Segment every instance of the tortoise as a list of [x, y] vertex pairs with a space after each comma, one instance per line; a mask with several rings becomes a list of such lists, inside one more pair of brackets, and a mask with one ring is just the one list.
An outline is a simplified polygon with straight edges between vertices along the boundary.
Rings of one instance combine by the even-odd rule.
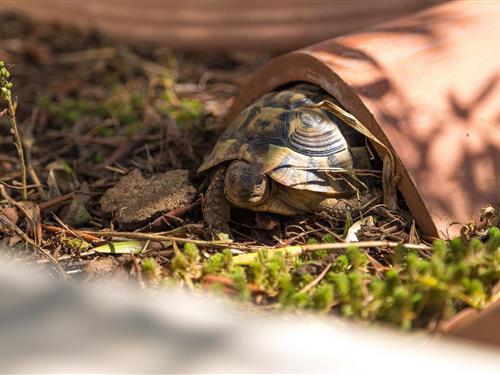
[[372, 170], [372, 158], [367, 148], [368, 144], [364, 136], [344, 123], [330, 111], [316, 105], [325, 99], [337, 102], [319, 87], [308, 83], [299, 83], [286, 88], [268, 93], [241, 112], [225, 131], [199, 168], [199, 174], [211, 170], [213, 174], [202, 204], [203, 218], [211, 230], [230, 234], [229, 222], [231, 205], [258, 212], [266, 212], [284, 215], [295, 215], [324, 212], [340, 220], [345, 219], [347, 212], [364, 206], [380, 196], [380, 189], [376, 188], [372, 177], [355, 177], [353, 170]]

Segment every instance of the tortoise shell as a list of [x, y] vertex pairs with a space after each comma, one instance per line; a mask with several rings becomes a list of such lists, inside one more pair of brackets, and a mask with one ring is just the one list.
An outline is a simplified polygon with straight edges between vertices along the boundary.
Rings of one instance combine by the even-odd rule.
[[299, 84], [289, 88], [267, 94], [248, 107], [233, 121], [220, 138], [212, 151], [205, 159], [197, 172], [204, 172], [222, 163], [233, 160], [244, 160], [256, 166], [274, 180], [283, 185], [297, 189], [317, 192], [333, 195], [352, 193], [354, 189], [339, 172], [354, 168], [353, 158], [346, 138], [347, 132], [359, 144], [359, 134], [352, 130], [340, 120], [326, 110], [309, 107], [325, 99], [334, 100], [329, 95], [318, 87], [308, 84]]

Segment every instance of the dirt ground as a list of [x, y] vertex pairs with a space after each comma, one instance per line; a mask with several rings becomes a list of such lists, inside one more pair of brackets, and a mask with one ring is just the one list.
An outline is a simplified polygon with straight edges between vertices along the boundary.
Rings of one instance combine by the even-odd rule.
[[[220, 122], [239, 86], [255, 68], [267, 60], [268, 56], [259, 53], [203, 54], [192, 55], [172, 52], [161, 48], [141, 45], [129, 46], [120, 45], [96, 33], [88, 33], [52, 25], [36, 24], [24, 18], [12, 15], [2, 15], [0, 29], [1, 41], [0, 58], [8, 63], [15, 84], [14, 94], [18, 99], [17, 119], [22, 131], [28, 165], [38, 180], [49, 185], [47, 189], [37, 186], [30, 189], [30, 200], [41, 203], [41, 217], [44, 224], [56, 224], [55, 217], [61, 215], [81, 227], [98, 229], [111, 226], [111, 212], [102, 212], [99, 203], [100, 196], [122, 177], [134, 170], [141, 171], [145, 178], [173, 169], [187, 170], [196, 187], [196, 192], [178, 203], [188, 204], [199, 198], [201, 180], [196, 175], [196, 169], [215, 142], [221, 131]], [[1, 153], [2, 181], [11, 182], [20, 177], [14, 148], [9, 135], [8, 126], [2, 126]], [[79, 193], [88, 214], [82, 219], [62, 211]], [[185, 222], [199, 222], [199, 209], [189, 211], [187, 219], [178, 218], [174, 225], [167, 224], [168, 229]], [[57, 199], [69, 193], [63, 203]]]
[[[175, 274], [172, 264], [182, 244], [189, 242], [202, 247], [201, 258], [206, 259], [228, 245], [215, 242], [202, 223], [200, 201], [207, 185], [207, 176], [198, 176], [196, 170], [223, 130], [222, 120], [241, 84], [272, 56], [257, 52], [206, 53], [188, 54], [146, 45], [122, 45], [99, 34], [54, 25], [36, 24], [26, 18], [10, 14], [0, 14], [0, 60], [5, 61], [12, 75], [13, 93], [18, 101], [17, 120], [22, 133], [28, 172], [28, 202], [20, 202], [20, 170], [6, 115], [0, 119], [0, 175], [3, 199], [3, 214], [15, 225], [3, 228], [2, 243], [10, 248], [16, 262], [38, 263], [56, 277], [58, 269], [70, 278], [87, 279], [112, 274], [139, 281], [142, 285], [158, 283], [159, 278]], [[251, 246], [275, 246], [314, 245], [319, 242], [344, 242], [348, 227], [325, 215], [286, 218], [234, 210], [230, 225], [234, 235], [233, 255], [245, 254]], [[374, 225], [361, 225], [357, 235], [358, 240], [412, 243], [426, 258], [433, 239], [422, 238], [411, 216], [406, 211], [392, 212], [379, 205], [369, 212], [378, 218]], [[369, 266], [376, 275], [392, 266], [393, 252], [391, 248], [379, 244], [367, 248]], [[324, 255], [299, 266], [293, 272], [310, 275], [304, 284], [315, 286], [313, 279], [329, 268], [332, 258]], [[217, 283], [228, 289], [234, 288], [235, 280], [209, 274], [203, 285]], [[256, 304], [273, 304], [272, 295], [249, 283], [251, 293], [260, 294]], [[192, 281], [201, 279], [201, 271], [194, 268], [180, 280], [190, 288], [194, 288]]]

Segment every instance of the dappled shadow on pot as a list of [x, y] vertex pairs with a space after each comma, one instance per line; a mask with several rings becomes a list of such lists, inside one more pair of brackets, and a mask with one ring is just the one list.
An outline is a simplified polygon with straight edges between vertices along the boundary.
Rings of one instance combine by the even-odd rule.
[[467, 222], [478, 217], [481, 208], [488, 203], [499, 205], [500, 130], [498, 126], [500, 97], [499, 76], [500, 47], [497, 31], [500, 26], [500, 8], [484, 4], [478, 6], [462, 3], [450, 3], [429, 10], [421, 14], [357, 33], [326, 41], [276, 59], [260, 70], [241, 91], [228, 117], [232, 116], [261, 94], [289, 82], [306, 81], [320, 85], [370, 129], [376, 137], [389, 146], [396, 157], [396, 172], [403, 177], [398, 186], [417, 221], [427, 235], [444, 237], [458, 232], [459, 227], [448, 228], [452, 221]]

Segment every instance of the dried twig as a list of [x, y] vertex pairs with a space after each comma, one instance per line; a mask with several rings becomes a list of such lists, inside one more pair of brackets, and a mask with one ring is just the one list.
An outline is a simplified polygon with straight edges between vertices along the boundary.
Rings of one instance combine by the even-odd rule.
[[46, 199], [47, 197], [46, 193], [40, 180], [34, 168], [30, 166], [29, 168], [29, 172], [31, 179], [33, 182], [39, 194], [39, 195], [42, 199]]
[[40, 216], [40, 212], [39, 207], [35, 207], [36, 213], [31, 212], [27, 209], [26, 204], [32, 202], [21, 202], [23, 203], [18, 202], [9, 196], [3, 184], [0, 184], [0, 195], [13, 206], [17, 207], [22, 213], [28, 222], [29, 226], [32, 228], [34, 237], [35, 237], [35, 241], [38, 245], [41, 241], [41, 221], [39, 220]]
[[120, 145], [106, 160], [104, 164], [108, 165], [113, 163], [119, 161], [128, 155], [134, 150], [143, 142], [145, 137], [151, 129], [151, 123], [146, 121], [137, 134], [133, 136], [131, 140]]
[[[204, 275], [203, 280], [205, 287], [210, 287], [215, 284], [219, 284], [225, 287], [230, 288], [234, 288], [234, 283], [232, 279], [228, 277], [220, 275], [213, 274], [209, 274], [205, 276]], [[255, 284], [247, 283], [247, 286], [250, 291], [255, 294], [260, 294], [265, 293], [265, 290]]]
[[238, 265], [248, 265], [257, 259], [258, 255], [258, 250], [267, 250], [269, 255], [271, 255], [277, 252], [282, 252], [291, 256], [298, 256], [308, 251], [327, 250], [344, 250], [351, 246], [355, 246], [359, 248], [384, 247], [388, 247], [393, 248], [401, 245], [409, 249], [428, 250], [433, 249], [430, 246], [418, 244], [413, 244], [385, 241], [359, 241], [361, 242], [341, 243], [328, 243], [316, 244], [296, 245], [271, 248], [267, 248], [259, 246], [252, 246], [252, 249], [257, 251], [245, 254], [239, 255], [233, 258], [233, 264]]
[[164, 224], [169, 224], [169, 219], [174, 218], [180, 218], [184, 216], [189, 212], [200, 205], [201, 199], [191, 204], [185, 206], [179, 207], [162, 215], [149, 224], [144, 227], [147, 228], [157, 228]]
[[72, 192], [67, 194], [56, 197], [47, 201], [42, 202], [38, 204], [41, 210], [45, 210], [52, 207], [64, 202], [68, 200], [73, 198], [75, 194], [76, 193]]
[[98, 237], [116, 237], [121, 238], [150, 240], [159, 242], [168, 241], [182, 243], [192, 243], [203, 246], [226, 248], [237, 248], [252, 252], [234, 257], [233, 261], [235, 265], [248, 265], [256, 259], [259, 251], [267, 250], [269, 253], [282, 252], [292, 256], [297, 256], [307, 251], [328, 250], [344, 250], [351, 246], [355, 246], [359, 248], [384, 247], [394, 248], [401, 245], [409, 249], [424, 250], [432, 250], [431, 246], [420, 244], [414, 244], [386, 241], [364, 241], [348, 243], [330, 243], [314, 244], [298, 245], [275, 247], [270, 247], [255, 245], [233, 243], [229, 241], [210, 241], [176, 237], [154, 234], [131, 232], [101, 231], [102, 232], [88, 231], [81, 232]]
[[63, 233], [70, 236], [80, 238], [86, 241], [91, 242], [102, 242], [102, 239], [84, 232], [73, 229], [71, 230], [63, 228], [47, 225], [42, 225], [42, 228], [47, 231], [55, 233]]
[[299, 293], [305, 293], [307, 292], [314, 287], [320, 282], [330, 269], [332, 267], [332, 263], [329, 263], [318, 276], [300, 290]]
[[[92, 250], [89, 251], [80, 253], [77, 255], [69, 254], [71, 255], [64, 255], [57, 258], [58, 263], [59, 262], [77, 258], [80, 259], [80, 258], [96, 254], [96, 252]], [[50, 262], [50, 260], [46, 259], [41, 259], [36, 262], [38, 264], [44, 264], [48, 262]]]
[[227, 241], [209, 241], [175, 237], [156, 234], [141, 233], [135, 232], [102, 231], [98, 232], [94, 231], [80, 231], [80, 232], [92, 235], [98, 237], [111, 237], [118, 238], [137, 239], [141, 239], [155, 241], [159, 242], [168, 241], [175, 241], [181, 243], [193, 243], [197, 245], [211, 246], [220, 247], [228, 247], [231, 243]]

